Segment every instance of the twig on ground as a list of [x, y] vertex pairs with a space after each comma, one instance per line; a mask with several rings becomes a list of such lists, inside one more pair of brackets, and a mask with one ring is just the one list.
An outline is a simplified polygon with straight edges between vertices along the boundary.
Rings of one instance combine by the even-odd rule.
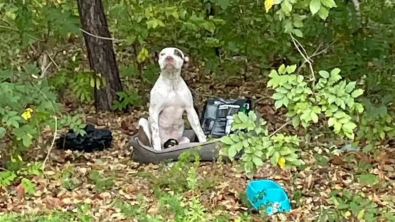
[[259, 102], [265, 98], [267, 98], [263, 96], [258, 99], [254, 101], [254, 107], [256, 107]]
[[55, 121], [55, 128], [53, 140], [52, 139], [51, 146], [48, 148], [47, 153], [47, 154], [42, 164], [42, 171], [44, 171], [46, 162], [48, 161], [52, 148], [54, 147], [57, 135], [57, 117], [55, 116], [53, 117]]
[[268, 136], [271, 137], [275, 134], [277, 133], [286, 126], [293, 121], [291, 120], [288, 121], [273, 132]]
[[60, 70], [59, 66], [57, 64], [54, 60], [54, 59], [57, 55], [57, 53], [53, 59], [47, 52], [46, 54], [50, 59], [54, 65], [55, 65], [58, 70]]
[[44, 78], [46, 73], [46, 72], [53, 62], [50, 62], [44, 69], [42, 72], [41, 77], [42, 78]]

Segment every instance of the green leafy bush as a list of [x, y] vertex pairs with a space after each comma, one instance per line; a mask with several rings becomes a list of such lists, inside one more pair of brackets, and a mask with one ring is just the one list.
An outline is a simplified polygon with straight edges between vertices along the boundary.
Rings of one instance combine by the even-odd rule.
[[[315, 84], [315, 80], [309, 84], [305, 79], [303, 75], [295, 74], [296, 65], [289, 66], [281, 65], [277, 71], [273, 70], [269, 75], [270, 79], [266, 85], [276, 90], [272, 97], [275, 101], [275, 108], [278, 109], [284, 106], [288, 109], [286, 116], [291, 119], [292, 123], [295, 128], [301, 125], [306, 128], [312, 123], [318, 123], [320, 117], [327, 119], [327, 127], [334, 127], [334, 132], [340, 136], [345, 136], [353, 140], [355, 136], [354, 130], [357, 126], [354, 122], [355, 116], [363, 112], [363, 105], [354, 100], [363, 94], [363, 90], [355, 88], [356, 82], [348, 82], [339, 75], [341, 69], [334, 69], [330, 72], [324, 71], [319, 72], [321, 77]], [[263, 165], [263, 160], [269, 159], [273, 165], [279, 164], [282, 168], [302, 165], [304, 162], [298, 158], [297, 152], [299, 151], [299, 140], [297, 136], [287, 136], [283, 134], [269, 134], [267, 129], [264, 127], [266, 123], [263, 119], [258, 119], [254, 112], [252, 111], [247, 115], [242, 112], [235, 115], [235, 119], [232, 125], [232, 130], [237, 130], [237, 133], [221, 138], [221, 142], [225, 145], [221, 148], [221, 152], [232, 159], [240, 152], [244, 150], [241, 159], [247, 175], [252, 176], [255, 169]]]
[[277, 71], [273, 69], [269, 76], [270, 79], [267, 85], [276, 91], [272, 97], [275, 101], [275, 106], [277, 109], [283, 106], [288, 108], [287, 117], [292, 118], [292, 123], [294, 127], [301, 125], [306, 128], [312, 123], [318, 123], [320, 115], [327, 119], [327, 125], [333, 128], [334, 132], [340, 136], [345, 136], [352, 140], [355, 138], [354, 130], [357, 126], [353, 117], [357, 114], [363, 113], [364, 109], [361, 103], [356, 102], [356, 98], [360, 97], [363, 93], [363, 89], [355, 89], [356, 82], [348, 82], [339, 75], [341, 69], [335, 68], [331, 72], [323, 71], [319, 71], [320, 77], [317, 83], [313, 82], [310, 87], [303, 75], [294, 74], [296, 69], [296, 65], [285, 67], [283, 64]]
[[143, 105], [142, 104], [142, 97], [138, 94], [138, 90], [136, 89], [130, 89], [132, 90], [128, 90], [128, 92], [117, 92], [118, 97], [119, 96], [118, 100], [114, 101], [114, 102], [113, 106], [115, 110], [121, 110], [125, 109], [128, 105], [139, 106]]
[[[64, 127], [68, 126], [80, 133], [85, 133], [82, 129], [85, 126], [77, 116], [73, 117], [66, 115], [61, 115], [60, 108], [60, 104], [56, 103], [56, 96], [52, 91], [52, 87], [48, 86], [47, 82], [42, 80], [36, 80], [30, 76], [39, 72], [34, 65], [26, 65], [23, 71], [2, 70], [0, 76], [0, 94], [4, 97], [0, 102], [0, 142], [4, 145], [0, 147], [1, 167], [8, 169], [0, 173], [0, 185], [8, 186], [14, 179], [22, 177], [22, 184], [29, 193], [33, 185], [29, 179], [23, 177], [33, 174], [39, 174], [39, 167], [31, 168], [38, 165], [26, 165], [23, 161], [23, 157], [28, 150], [37, 145], [37, 140], [41, 135], [44, 129], [49, 126], [54, 130], [58, 130]], [[60, 116], [59, 121], [57, 116]]]
[[325, 215], [329, 221], [337, 221], [342, 218], [347, 220], [354, 219], [368, 221], [377, 221], [379, 214], [379, 210], [377, 204], [373, 202], [369, 199], [362, 193], [360, 194], [352, 192], [346, 189], [347, 190], [341, 191], [334, 190], [330, 194], [330, 198], [331, 202], [335, 205], [335, 210], [333, 215]]
[[272, 164], [275, 165], [279, 164], [281, 168], [289, 168], [301, 165], [305, 163], [297, 156], [299, 141], [297, 136], [288, 136], [283, 134], [269, 135], [268, 131], [265, 126], [267, 122], [262, 119], [257, 119], [256, 115], [253, 111], [249, 111], [248, 116], [242, 112], [235, 114], [231, 129], [238, 132], [221, 138], [222, 145], [220, 154], [228, 156], [232, 161], [236, 155], [243, 150], [243, 153], [241, 159], [243, 165], [243, 169], [249, 177], [252, 177], [256, 169], [264, 164], [263, 160], [269, 159]]
[[369, 100], [365, 98], [362, 101], [364, 105], [366, 110], [360, 118], [359, 121], [357, 136], [359, 140], [366, 140], [370, 143], [364, 147], [364, 151], [368, 152], [372, 150], [376, 142], [387, 139], [393, 138], [395, 135], [395, 124], [393, 121], [392, 113], [388, 112], [387, 103], [392, 100], [387, 95], [379, 105], [375, 105]]

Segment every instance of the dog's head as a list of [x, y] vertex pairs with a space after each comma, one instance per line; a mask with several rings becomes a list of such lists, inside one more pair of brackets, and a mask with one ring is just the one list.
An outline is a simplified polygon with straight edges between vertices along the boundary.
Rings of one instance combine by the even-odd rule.
[[162, 50], [159, 54], [158, 62], [161, 70], [174, 71], [179, 71], [188, 63], [189, 59], [180, 49], [173, 47], [169, 47], [162, 49]]

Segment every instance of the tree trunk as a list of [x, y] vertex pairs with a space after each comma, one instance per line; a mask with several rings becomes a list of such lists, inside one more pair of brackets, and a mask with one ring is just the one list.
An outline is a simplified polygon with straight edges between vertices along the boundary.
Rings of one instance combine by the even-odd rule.
[[106, 16], [103, 9], [102, 0], [78, 0], [78, 6], [82, 27], [87, 33], [84, 32], [84, 38], [87, 49], [90, 67], [96, 74], [101, 74], [101, 77], [106, 79], [106, 85], [100, 84], [99, 90], [95, 85], [94, 91], [96, 110], [104, 110], [108, 111], [112, 110], [112, 103], [117, 97], [116, 93], [123, 90], [119, 74], [117, 64], [110, 33], [108, 27]]

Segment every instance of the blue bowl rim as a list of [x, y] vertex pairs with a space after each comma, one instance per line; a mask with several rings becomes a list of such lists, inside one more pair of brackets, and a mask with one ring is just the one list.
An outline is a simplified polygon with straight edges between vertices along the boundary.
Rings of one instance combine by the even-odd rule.
[[[289, 203], [290, 205], [290, 201], [287, 194], [282, 186], [275, 181], [266, 179], [260, 179], [262, 180], [257, 180], [251, 181], [249, 182], [246, 188], [246, 192], [249, 187], [253, 193], [257, 193], [256, 189], [253, 188], [252, 184], [255, 183], [263, 183], [261, 182], [275, 184], [276, 188], [272, 188], [264, 189], [262, 190], [277, 190], [281, 192], [285, 197], [285, 199], [281, 201], [280, 200], [281, 205], [280, 209], [285, 210], [283, 209], [282, 208], [283, 204], [281, 203]], [[247, 195], [247, 197], [251, 205], [256, 209], [258, 209], [258, 208]], [[256, 195], [257, 194], [253, 195], [256, 196]]]
[[[252, 184], [261, 183], [268, 183], [273, 184], [277, 187], [276, 188], [284, 190], [282, 186], [275, 181], [266, 179], [260, 179], [262, 180], [258, 180], [250, 181], [247, 186], [248, 187], [250, 187], [253, 191], [257, 191], [252, 187]], [[273, 189], [275, 188], [271, 188], [269, 189]]]

